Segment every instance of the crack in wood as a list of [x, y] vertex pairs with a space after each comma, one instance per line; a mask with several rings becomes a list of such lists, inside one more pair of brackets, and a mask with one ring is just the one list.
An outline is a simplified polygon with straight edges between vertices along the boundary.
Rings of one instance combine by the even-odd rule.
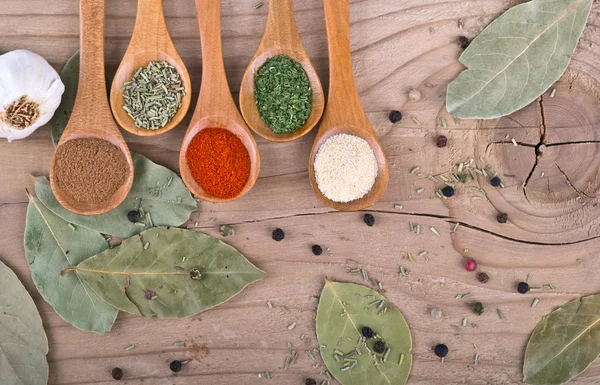
[[563, 176], [566, 182], [572, 189], [578, 193], [578, 194], [583, 195], [589, 198], [593, 198], [592, 197], [575, 187], [573, 183], [570, 180], [566, 173], [555, 163], [555, 165], [561, 173]]

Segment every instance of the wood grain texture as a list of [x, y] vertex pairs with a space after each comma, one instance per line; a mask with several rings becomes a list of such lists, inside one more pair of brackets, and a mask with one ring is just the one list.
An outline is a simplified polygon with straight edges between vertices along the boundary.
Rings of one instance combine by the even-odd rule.
[[[297, 385], [307, 376], [324, 379], [304, 350], [318, 346], [314, 330], [315, 305], [309, 297], [320, 294], [325, 278], [361, 283], [363, 279], [346, 274], [346, 258], [354, 259], [367, 269], [371, 277], [383, 283], [386, 296], [400, 308], [413, 331], [415, 364], [408, 385], [521, 385], [523, 352], [530, 333], [545, 314], [575, 297], [600, 292], [600, 220], [596, 177], [597, 173], [599, 80], [600, 4], [596, 4], [569, 71], [557, 85], [554, 99], [547, 95], [520, 113], [494, 122], [454, 121], [444, 111], [446, 85], [460, 72], [458, 36], [473, 37], [496, 16], [516, 2], [500, 0], [455, 1], [439, 0], [352, 0], [351, 5], [351, 43], [353, 68], [361, 102], [389, 160], [390, 182], [385, 197], [371, 209], [378, 221], [372, 229], [363, 224], [361, 213], [336, 213], [316, 199], [308, 179], [307, 166], [315, 131], [293, 142], [275, 143], [257, 138], [263, 168], [254, 188], [241, 199], [225, 204], [202, 202], [188, 225], [218, 237], [218, 224], [234, 224], [236, 235], [225, 239], [269, 275], [225, 305], [186, 320], [148, 320], [120, 314], [113, 331], [104, 337], [78, 331], [61, 320], [39, 295], [30, 278], [22, 246], [26, 205], [25, 187], [32, 188], [26, 173], [47, 174], [52, 150], [49, 128], [42, 128], [26, 140], [0, 143], [1, 176], [0, 193], [0, 257], [25, 283], [41, 311], [50, 342], [50, 385], [109, 384], [112, 367], [123, 367], [130, 385], [241, 384], [271, 383]], [[21, 48], [35, 50], [59, 69], [79, 47], [77, 0], [3, 0], [0, 15], [0, 52]], [[254, 10], [248, 0], [221, 0], [224, 62], [231, 90], [239, 90], [243, 73], [258, 47], [267, 18], [267, 6]], [[500, 173], [507, 188], [496, 190], [484, 179], [476, 180], [488, 197], [474, 202], [472, 189], [459, 190], [454, 199], [441, 201], [434, 195], [439, 186], [425, 177], [445, 172], [471, 155]], [[193, 1], [173, 0], [164, 2], [166, 20], [174, 42], [197, 85], [201, 78], [201, 55]], [[329, 82], [324, 15], [321, 0], [295, 1], [297, 23], [303, 43], [327, 90]], [[127, 47], [135, 23], [136, 0], [107, 1], [106, 58], [109, 74], [115, 71]], [[124, 133], [130, 148], [161, 164], [177, 170], [179, 150], [190, 113], [178, 128], [152, 139]], [[532, 285], [553, 284], [557, 289], [522, 296], [513, 287], [530, 273]], [[476, 258], [491, 280], [483, 285], [463, 268], [465, 256]], [[600, 383], [600, 363], [595, 363], [572, 384], [589, 385]], [[451, 349], [444, 365], [431, 353], [431, 345], [444, 341]], [[297, 364], [282, 371], [289, 340], [300, 354]], [[166, 367], [172, 359], [193, 359], [177, 377]], [[483, 301], [487, 311], [479, 318], [466, 306], [473, 300]], [[391, 109], [401, 109], [406, 119], [393, 126], [386, 117]], [[288, 234], [281, 244], [271, 241], [271, 230], [281, 226]], [[450, 325], [460, 325], [463, 317], [476, 324], [457, 335]], [[440, 134], [448, 135], [450, 146], [438, 150], [434, 140]], [[494, 220], [498, 210], [509, 212], [509, 223], [501, 225]], [[327, 250], [321, 257], [312, 256], [310, 246], [317, 243]], [[420, 101], [408, 101], [409, 89], [418, 89], [422, 95]], [[408, 222], [422, 225], [421, 236], [408, 231]], [[528, 202], [522, 187], [537, 160], [538, 164], [527, 185]], [[272, 371], [272, 380], [257, 379], [258, 372]], [[403, 279], [396, 274], [401, 264], [411, 272]], [[544, 111], [545, 137], [541, 140], [541, 105]], [[455, 301], [456, 294], [469, 292], [473, 297]], [[539, 160], [535, 148], [542, 141], [545, 147]], [[419, 165], [422, 177], [408, 172]], [[480, 353], [480, 365], [473, 365], [474, 354]], [[533, 298], [541, 298], [537, 308], [531, 309]], [[506, 315], [503, 321], [496, 315], [497, 307]], [[428, 229], [431, 225], [441, 233], [439, 238]], [[428, 262], [417, 254], [426, 249]], [[299, 325], [291, 332], [287, 328], [293, 321]], [[184, 339], [186, 348], [172, 345]], [[412, 122], [411, 115], [419, 119], [421, 127]], [[448, 121], [446, 130], [441, 125], [441, 117]], [[407, 261], [408, 251], [417, 263]], [[269, 298], [276, 308], [265, 306]], [[455, 222], [462, 223], [452, 235]]]
[[[192, 93], [191, 80], [187, 69], [175, 47], [170, 36], [165, 20], [162, 0], [138, 1], [138, 7], [135, 26], [131, 41], [112, 82], [110, 97], [112, 111], [119, 125], [132, 134], [143, 136], [150, 136], [159, 135], [177, 127], [186, 115], [191, 101]], [[180, 76], [182, 84], [185, 90], [185, 95], [181, 100], [181, 106], [170, 122], [160, 129], [151, 130], [141, 127], [136, 127], [135, 123], [123, 108], [125, 104], [122, 91], [124, 83], [130, 81], [140, 67], [146, 67], [151, 61], [166, 61], [176, 69]]]

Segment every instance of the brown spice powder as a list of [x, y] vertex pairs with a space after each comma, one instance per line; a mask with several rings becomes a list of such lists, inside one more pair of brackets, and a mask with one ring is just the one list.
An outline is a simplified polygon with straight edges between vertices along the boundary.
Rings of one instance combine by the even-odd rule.
[[58, 186], [70, 197], [78, 202], [95, 204], [104, 202], [113, 196], [116, 192], [126, 181], [129, 171], [129, 166], [125, 156], [119, 148], [106, 140], [94, 138], [72, 139], [58, 147], [55, 155], [54, 178]]

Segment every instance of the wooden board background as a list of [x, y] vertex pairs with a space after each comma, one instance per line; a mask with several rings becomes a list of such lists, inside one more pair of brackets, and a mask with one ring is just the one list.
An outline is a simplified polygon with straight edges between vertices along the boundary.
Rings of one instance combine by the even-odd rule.
[[[528, 336], [542, 316], [569, 300], [600, 291], [599, 269], [600, 221], [598, 202], [599, 99], [599, 6], [597, 2], [567, 75], [556, 85], [556, 98], [547, 95], [516, 115], [493, 122], [463, 121], [457, 124], [445, 114], [444, 102], [447, 83], [461, 70], [457, 38], [462, 34], [472, 38], [497, 15], [517, 2], [504, 0], [361, 0], [351, 2], [353, 62], [362, 101], [389, 157], [391, 182], [385, 198], [372, 208], [378, 222], [371, 229], [361, 222], [362, 213], [336, 213], [316, 201], [307, 177], [307, 161], [314, 133], [292, 143], [276, 144], [257, 139], [263, 160], [260, 178], [252, 191], [240, 201], [221, 205], [201, 203], [189, 224], [216, 236], [218, 223], [234, 224], [236, 235], [226, 239], [269, 275], [265, 280], [252, 286], [230, 302], [201, 315], [183, 320], [141, 319], [121, 313], [111, 333], [102, 336], [80, 331], [67, 324], [42, 300], [31, 280], [22, 247], [27, 201], [24, 188], [31, 187], [27, 174], [46, 174], [53, 149], [46, 126], [27, 139], [9, 144], [0, 141], [0, 259], [14, 269], [31, 293], [40, 309], [50, 342], [50, 385], [111, 384], [110, 370], [116, 366], [126, 369], [127, 384], [241, 384], [274, 383], [284, 385], [301, 384], [305, 377], [325, 378], [303, 351], [318, 346], [314, 330], [315, 305], [310, 298], [320, 292], [325, 278], [361, 282], [346, 273], [346, 258], [358, 260], [374, 279], [383, 283], [387, 296], [402, 310], [412, 328], [415, 361], [409, 385], [520, 384], [523, 353]], [[0, 11], [0, 53], [24, 47], [45, 56], [58, 70], [78, 48], [78, 2], [74, 0], [2, 0]], [[266, 7], [254, 11], [253, 0], [222, 0], [226, 72], [236, 96], [244, 70], [259, 42], [266, 19]], [[474, 189], [460, 187], [454, 199], [443, 201], [435, 197], [436, 185], [425, 176], [442, 173], [469, 156], [499, 172], [507, 188], [494, 190], [483, 177], [477, 181], [487, 193], [487, 199], [473, 200], [472, 195], [484, 196]], [[200, 48], [193, 0], [165, 0], [169, 28], [179, 52], [189, 68], [196, 93], [202, 76]], [[296, 0], [296, 14], [303, 41], [327, 88], [327, 48], [321, 0]], [[125, 50], [134, 25], [136, 0], [108, 0], [106, 55], [108, 70], [114, 72]], [[131, 148], [168, 167], [177, 168], [177, 155], [187, 120], [181, 127], [162, 136], [146, 139], [124, 134]], [[465, 256], [474, 257], [492, 280], [483, 285], [463, 269]], [[516, 294], [514, 286], [531, 274], [531, 285], [552, 284], [556, 289], [528, 295]], [[600, 383], [600, 362], [572, 382], [579, 385]], [[282, 370], [289, 340], [300, 353], [299, 361], [286, 371]], [[172, 359], [193, 359], [178, 376], [172, 376], [167, 365]], [[430, 349], [439, 342], [447, 343], [451, 351], [443, 365]], [[476, 299], [484, 303], [487, 311], [480, 317], [474, 316], [466, 305]], [[386, 119], [390, 109], [400, 109], [406, 118], [394, 126]], [[274, 227], [284, 228], [288, 237], [279, 244], [269, 237]], [[436, 149], [433, 139], [444, 132], [451, 143], [446, 149]], [[464, 317], [476, 324], [457, 335], [450, 325], [459, 325]], [[507, 211], [511, 222], [502, 226], [494, 221], [497, 211]], [[407, 251], [414, 256], [427, 249], [428, 262], [418, 256], [415, 265], [406, 260]], [[414, 87], [423, 93], [420, 102], [408, 101], [407, 94]], [[329, 250], [317, 258], [309, 250], [314, 242]], [[408, 223], [419, 223], [425, 229], [420, 236], [409, 232]], [[411, 271], [407, 278], [397, 277], [400, 265]], [[258, 379], [258, 372], [272, 371], [272, 380]], [[473, 298], [454, 300], [458, 293], [473, 292]], [[440, 128], [440, 117], [448, 117], [448, 130]], [[419, 166], [423, 176], [408, 173], [413, 166]], [[442, 234], [439, 238], [426, 229], [432, 225]], [[449, 234], [455, 222], [462, 223], [456, 234]], [[495, 309], [501, 308], [506, 318], [500, 321]], [[531, 310], [533, 297], [540, 297], [539, 305]], [[172, 346], [178, 340], [186, 340], [186, 347]], [[480, 365], [473, 365], [474, 354], [480, 354]], [[276, 308], [270, 310], [264, 303], [270, 299]], [[298, 326], [291, 332], [286, 327], [294, 321]], [[423, 125], [413, 124], [412, 115]], [[136, 349], [124, 351], [132, 343]]]

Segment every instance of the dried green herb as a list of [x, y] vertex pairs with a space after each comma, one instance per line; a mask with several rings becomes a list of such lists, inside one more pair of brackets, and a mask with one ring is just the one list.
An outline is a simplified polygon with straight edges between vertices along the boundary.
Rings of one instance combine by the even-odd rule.
[[100, 299], [84, 282], [74, 275], [61, 277], [60, 272], [64, 269], [78, 264], [87, 258], [99, 253], [108, 248], [108, 244], [99, 232], [91, 231], [81, 227], [75, 232], [68, 227], [69, 223], [54, 214], [49, 210], [36, 198], [30, 196], [24, 239], [25, 253], [34, 283], [42, 296], [55, 310], [61, 318], [77, 328], [100, 333], [104, 333], [110, 330], [117, 316], [117, 310]]
[[150, 130], [155, 130], [165, 127], [173, 118], [181, 107], [183, 98], [186, 94], [180, 75], [175, 67], [165, 61], [150, 61], [147, 66], [139, 68], [130, 81], [124, 83], [122, 90], [124, 102], [123, 108], [135, 123], [136, 127], [140, 127]]
[[47, 385], [49, 370], [46, 355], [48, 351], [48, 341], [43, 326], [41, 318], [32, 298], [14, 273], [0, 261], [0, 374], [2, 384], [35, 385]]
[[600, 354], [600, 295], [594, 295], [571, 301], [551, 313], [542, 320], [532, 333], [526, 349], [523, 370], [525, 383], [535, 385], [556, 385], [566, 383], [584, 371]]
[[312, 91], [310, 82], [301, 64], [293, 60], [286, 55], [282, 54], [266, 60], [255, 75], [255, 101], [261, 118], [270, 129], [279, 134], [293, 133], [304, 125], [310, 115], [312, 107]]
[[219, 228], [219, 233], [222, 235], [220, 236], [226, 237], [235, 235], [235, 229], [231, 226], [226, 224], [224, 225], [220, 225]]
[[[134, 182], [126, 200], [116, 208], [108, 213], [94, 217], [77, 215], [63, 208], [54, 196], [48, 181], [45, 177], [37, 177], [35, 187], [37, 197], [52, 212], [70, 223], [105, 234], [126, 238], [133, 236], [150, 227], [157, 226], [179, 226], [186, 222], [191, 214], [196, 208], [196, 202], [178, 175], [165, 167], [156, 164], [139, 154], [133, 154], [134, 170]], [[128, 214], [132, 211], [138, 211], [141, 215], [140, 209], [144, 211], [140, 222], [134, 223], [128, 219]]]
[[[218, 305], [230, 299], [250, 284], [263, 278], [266, 274], [254, 266], [234, 248], [213, 237], [197, 232], [183, 229], [159, 227], [144, 231], [138, 236], [125, 240], [120, 246], [105, 251], [72, 268], [63, 271], [64, 277], [78, 277], [87, 283], [102, 299], [116, 308], [130, 313], [147, 317], [157, 316], [161, 318], [181, 318], [193, 315]], [[145, 249], [144, 245], [151, 240], [151, 246]], [[149, 291], [153, 293], [150, 299], [146, 296]], [[194, 271], [200, 270], [200, 278]]]
[[[361, 285], [333, 282], [327, 280], [322, 292], [317, 313], [316, 326], [321, 355], [330, 373], [343, 385], [360, 383], [361, 385], [388, 384], [401, 385], [406, 383], [412, 366], [412, 357], [411, 353], [412, 343], [410, 331], [402, 314], [379, 293]], [[386, 347], [382, 354], [375, 353], [374, 346], [378, 341], [384, 341]], [[371, 328], [375, 334], [374, 338], [367, 339], [362, 333], [362, 327]]]
[[514, 7], [504, 13], [475, 38], [459, 59], [468, 69], [462, 72], [448, 87], [447, 102], [447, 110], [456, 117], [490, 119], [508, 115], [525, 107], [545, 92], [565, 71], [586, 24], [593, 0], [534, 0]]

